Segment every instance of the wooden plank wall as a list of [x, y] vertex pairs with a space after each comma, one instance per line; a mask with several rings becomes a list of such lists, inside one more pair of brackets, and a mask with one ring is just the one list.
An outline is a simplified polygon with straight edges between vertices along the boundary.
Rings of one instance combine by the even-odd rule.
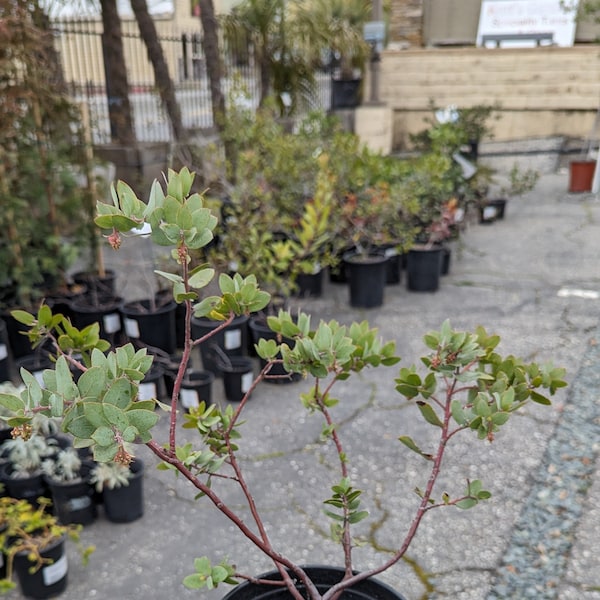
[[536, 137], [561, 136], [584, 139], [590, 134], [600, 102], [600, 47], [596, 45], [582, 45], [569, 48], [554, 47], [523, 49], [446, 48], [395, 50], [388, 50], [383, 53], [380, 68], [380, 99], [393, 109], [393, 146], [396, 151], [410, 148], [409, 134], [420, 130], [425, 126], [423, 118], [432, 113], [428, 108], [432, 99], [439, 108], [455, 103], [458, 107], [500, 102], [502, 116], [494, 124], [494, 140], [515, 140]]

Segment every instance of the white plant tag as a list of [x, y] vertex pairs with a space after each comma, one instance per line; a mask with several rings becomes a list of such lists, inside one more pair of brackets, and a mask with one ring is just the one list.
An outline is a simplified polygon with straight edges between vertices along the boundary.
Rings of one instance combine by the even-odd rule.
[[120, 331], [121, 327], [121, 322], [120, 317], [118, 313], [112, 313], [104, 316], [103, 321], [105, 331], [110, 334]]
[[7, 358], [8, 354], [7, 348], [6, 344], [0, 344], [0, 360], [3, 360]]
[[241, 347], [242, 339], [241, 329], [235, 329], [231, 330], [225, 331], [224, 338], [224, 345], [225, 349], [230, 350], [236, 349]]
[[45, 388], [45, 383], [43, 379], [43, 369], [41, 369], [36, 371], [32, 371], [33, 376], [42, 388]]
[[244, 394], [248, 392], [250, 390], [254, 377], [252, 372], [248, 372], [248, 373], [243, 374], [241, 380], [241, 389]]
[[137, 320], [128, 318], [125, 318], [124, 322], [126, 335], [131, 338], [136, 338], [136, 339], [140, 337], [139, 325]]
[[67, 560], [66, 554], [65, 554], [53, 564], [43, 568], [43, 580], [45, 586], [50, 586], [59, 581], [64, 577], [67, 572], [68, 565]]
[[483, 208], [483, 216], [485, 220], [492, 219], [496, 218], [497, 211], [496, 207], [492, 206], [488, 206]]
[[149, 400], [156, 397], [157, 393], [156, 384], [152, 382], [148, 382], [146, 383], [141, 383], [139, 386], [139, 391], [138, 395], [140, 400]]
[[188, 389], [183, 389], [183, 387], [180, 391], [180, 397], [181, 403], [184, 408], [188, 408], [197, 407], [199, 404], [196, 390]]

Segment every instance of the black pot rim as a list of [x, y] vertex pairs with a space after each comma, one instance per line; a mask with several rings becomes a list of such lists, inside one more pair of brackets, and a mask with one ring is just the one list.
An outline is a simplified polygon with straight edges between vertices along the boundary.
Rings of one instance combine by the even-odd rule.
[[380, 264], [389, 260], [384, 251], [371, 250], [366, 253], [363, 253], [353, 250], [343, 254], [342, 258], [345, 263], [354, 264]]
[[[224, 596], [222, 600], [250, 600], [254, 598], [266, 600], [276, 594], [281, 593], [282, 589], [266, 584], [255, 584], [245, 580]], [[361, 581], [350, 588], [349, 590], [360, 591], [362, 597], [383, 600], [389, 600], [393, 598], [400, 600], [404, 600], [403, 596], [386, 583], [374, 578], [370, 578]], [[342, 579], [345, 571], [342, 567], [332, 567], [325, 565], [302, 565], [301, 568], [306, 571], [319, 588], [318, 575], [320, 574], [328, 579], [333, 577], [338, 581]], [[270, 571], [257, 577], [261, 579], [272, 580], [280, 579], [279, 571]]]

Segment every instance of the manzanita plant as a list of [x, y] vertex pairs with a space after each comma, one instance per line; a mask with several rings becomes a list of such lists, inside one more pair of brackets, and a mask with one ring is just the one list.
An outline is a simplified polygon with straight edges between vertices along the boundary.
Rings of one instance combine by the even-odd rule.
[[[55, 368], [44, 372], [42, 386], [31, 374], [21, 371], [26, 388], [18, 394], [0, 393], [0, 404], [14, 411], [7, 419], [15, 434], [27, 438], [30, 419], [38, 412], [62, 419], [62, 428], [73, 436], [75, 447], [90, 447], [97, 461], [128, 464], [133, 458], [128, 448], [143, 443], [160, 459], [160, 468], [177, 472], [199, 491], [198, 495], [224, 514], [258, 549], [272, 560], [282, 579], [272, 585], [286, 586], [293, 598], [302, 598], [295, 585], [300, 580], [311, 598], [329, 600], [354, 584], [389, 569], [404, 556], [425, 514], [446, 507], [470, 508], [491, 496], [480, 480], [467, 480], [463, 491], [438, 493], [436, 486], [448, 444], [464, 432], [490, 442], [512, 414], [530, 401], [549, 405], [549, 397], [565, 385], [563, 369], [532, 363], [497, 353], [499, 338], [480, 328], [473, 332], [454, 331], [448, 322], [424, 338], [429, 353], [423, 359], [424, 374], [414, 366], [400, 368], [395, 379], [397, 393], [414, 402], [424, 420], [438, 432], [437, 443], [425, 449], [409, 436], [399, 436], [398, 441], [430, 463], [430, 473], [423, 488], [417, 490], [415, 513], [392, 556], [386, 556], [378, 567], [363, 571], [354, 571], [352, 526], [368, 517], [337, 427], [335, 385], [368, 368], [391, 367], [399, 362], [393, 342], [382, 342], [378, 332], [366, 322], [343, 325], [334, 320], [313, 325], [310, 314], [281, 312], [268, 318], [268, 325], [287, 343], [261, 339], [255, 348], [266, 363], [241, 402], [224, 406], [201, 404], [185, 413], [183, 427], [198, 432], [197, 444], [178, 442], [178, 393], [193, 348], [205, 342], [215, 332], [193, 340], [191, 333], [191, 315], [213, 318], [227, 326], [235, 316], [264, 309], [270, 296], [259, 289], [255, 276], [219, 275], [220, 295], [201, 298], [200, 293], [216, 275], [210, 267], [191, 265], [192, 252], [212, 241], [216, 220], [204, 205], [202, 195], [192, 192], [193, 174], [184, 168], [179, 172], [169, 171], [165, 190], [155, 181], [147, 202], [143, 202], [121, 181], [112, 192], [112, 204], [98, 204], [97, 224], [106, 231], [112, 247], [118, 249], [121, 236], [145, 222], [151, 226], [154, 243], [170, 247], [179, 273], [159, 273], [172, 283], [175, 300], [186, 305], [184, 346], [170, 406], [139, 398], [139, 384], [151, 366], [153, 356], [130, 345], [109, 349], [98, 337], [97, 326], [78, 332], [66, 319], [43, 306], [36, 315], [16, 314], [31, 327], [31, 336], [53, 342], [57, 357]], [[338, 458], [339, 475], [324, 494], [324, 513], [332, 520], [331, 534], [342, 546], [345, 577], [322, 595], [303, 568], [274, 547], [237, 455], [244, 429], [242, 417], [250, 395], [278, 361], [289, 373], [300, 373], [312, 380], [312, 386], [299, 395], [304, 408], [323, 417], [322, 434], [331, 440]], [[229, 562], [214, 564], [205, 556], [194, 561], [195, 571], [183, 580], [188, 588], [213, 587], [242, 580], [261, 581], [251, 575], [241, 573]], [[253, 524], [225, 500], [223, 486], [238, 486], [247, 502]], [[168, 439], [155, 439], [156, 404], [169, 413]], [[76, 379], [73, 367], [83, 372]]]

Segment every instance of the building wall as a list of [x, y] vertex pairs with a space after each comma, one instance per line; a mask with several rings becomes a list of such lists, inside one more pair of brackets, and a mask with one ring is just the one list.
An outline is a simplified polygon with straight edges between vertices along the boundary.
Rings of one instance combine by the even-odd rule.
[[[61, 56], [66, 79], [83, 84], [90, 83], [104, 85], [105, 78], [101, 44], [102, 20], [98, 17], [83, 20], [76, 18], [61, 22], [60, 27], [61, 34], [55, 38], [55, 44]], [[176, 81], [182, 81], [182, 62], [181, 35], [185, 32], [189, 40], [193, 34], [201, 35], [201, 24], [199, 18], [191, 15], [189, 2], [185, 3], [178, 0], [175, 13], [154, 16], [158, 36], [169, 41], [162, 46], [171, 76]], [[121, 21], [124, 50], [130, 85], [147, 84], [155, 80], [151, 64], [147, 57], [146, 47], [139, 36], [139, 28], [133, 16], [124, 16]], [[190, 45], [189, 63], [195, 58]]]
[[454, 103], [459, 107], [499, 103], [501, 107], [501, 118], [493, 123], [496, 140], [508, 140], [559, 135], [584, 138], [589, 135], [599, 106], [600, 90], [600, 47], [593, 45], [581, 45], [568, 48], [549, 47], [528, 49], [440, 48], [418, 48], [384, 51], [380, 67], [380, 98], [393, 110], [393, 149], [400, 150], [410, 147], [409, 135], [424, 128], [424, 117], [431, 116], [430, 101], [440, 108]]
[[420, 46], [424, 44], [423, 33], [423, 0], [391, 0], [390, 7], [389, 39], [392, 44], [397, 45], [407, 44], [415, 46]]

